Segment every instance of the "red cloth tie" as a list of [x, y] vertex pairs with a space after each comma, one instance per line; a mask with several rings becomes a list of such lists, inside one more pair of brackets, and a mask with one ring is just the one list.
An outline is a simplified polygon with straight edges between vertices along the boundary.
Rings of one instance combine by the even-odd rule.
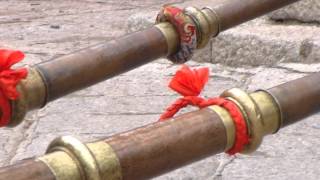
[[0, 127], [2, 127], [8, 125], [10, 121], [12, 112], [11, 107], [10, 100], [16, 100], [19, 98], [19, 94], [16, 88], [17, 84], [19, 83], [21, 79], [23, 79], [27, 77], [27, 70], [26, 68], [16, 69], [10, 69], [12, 68], [10, 67], [24, 59], [24, 55], [22, 52], [18, 51], [8, 50], [4, 49], [0, 49], [0, 106], [1, 110]]
[[159, 13], [156, 21], [157, 23], [164, 22], [170, 22], [176, 29], [179, 34], [180, 38], [180, 46], [178, 50], [179, 51], [174, 54], [169, 56], [168, 58], [174, 62], [177, 63], [183, 63], [189, 60], [193, 55], [193, 54], [197, 47], [197, 32], [195, 23], [192, 20], [182, 9], [172, 6], [168, 6], [168, 5], [163, 7], [161, 11]]
[[237, 105], [235, 103], [224, 98], [213, 98], [205, 99], [199, 96], [204, 87], [208, 80], [209, 76], [209, 68], [190, 69], [187, 65], [183, 65], [181, 69], [177, 71], [175, 75], [170, 82], [169, 87], [183, 96], [183, 97], [176, 100], [172, 105], [171, 104], [161, 116], [159, 121], [165, 121], [174, 116], [180, 109], [185, 107], [189, 105], [196, 106], [200, 108], [204, 108], [208, 106], [215, 105], [221, 106], [227, 110], [232, 118], [235, 124], [236, 128], [236, 138], [234, 146], [226, 153], [232, 155], [242, 151], [245, 145], [249, 143], [249, 137], [247, 131], [247, 126], [243, 116]]

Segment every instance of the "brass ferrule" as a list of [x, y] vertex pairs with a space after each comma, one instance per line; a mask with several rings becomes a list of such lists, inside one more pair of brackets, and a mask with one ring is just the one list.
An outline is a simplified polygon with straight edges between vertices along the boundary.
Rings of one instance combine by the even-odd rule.
[[197, 37], [198, 43], [197, 48], [199, 49], [203, 48], [207, 45], [211, 38], [212, 37], [218, 35], [219, 31], [219, 23], [218, 18], [212, 9], [205, 8], [202, 10], [198, 9], [194, 7], [188, 7], [184, 9], [184, 11], [194, 22], [196, 26], [197, 30]]
[[121, 167], [119, 161], [116, 155], [111, 146], [104, 142], [99, 142], [84, 144], [78, 140], [70, 136], [65, 136], [54, 140], [49, 146], [47, 152], [48, 154], [44, 156], [37, 159], [37, 160], [41, 161], [47, 165], [55, 176], [57, 180], [122, 180]]
[[226, 152], [231, 149], [234, 145], [236, 136], [236, 129], [233, 120], [228, 111], [221, 107], [216, 105], [212, 106], [209, 107], [209, 108], [219, 115], [219, 116], [223, 123], [226, 131], [227, 139], [227, 143], [225, 148], [225, 152]]
[[236, 88], [223, 92], [221, 96], [233, 101], [238, 106], [246, 120], [247, 126], [249, 130], [250, 143], [247, 145], [241, 153], [246, 154], [254, 152], [258, 148], [262, 142], [264, 136], [270, 134], [277, 132], [280, 127], [281, 123], [281, 114], [278, 106], [275, 102], [274, 98], [264, 91], [259, 91], [249, 94], [239, 89]]
[[[184, 9], [184, 12], [189, 16], [196, 26], [197, 32], [197, 48], [199, 49], [203, 48], [207, 45], [211, 38], [212, 37], [214, 37], [218, 35], [220, 30], [219, 24], [219, 20], [218, 16], [215, 12], [215, 11], [211, 9], [206, 7], [201, 10], [194, 7], [188, 7]], [[168, 48], [168, 52], [167, 55], [169, 55], [173, 54], [178, 51], [179, 43], [180, 43], [179, 38], [180, 38], [178, 33], [173, 25], [167, 22], [163, 22], [156, 25], [154, 26], [156, 27], [160, 30], [166, 39]]]
[[156, 25], [154, 26], [157, 28], [161, 31], [166, 40], [168, 49], [167, 53], [167, 57], [168, 56], [177, 52], [179, 45], [179, 35], [174, 26], [171, 24], [167, 22], [163, 22]]
[[43, 80], [39, 72], [34, 68], [28, 68], [28, 74], [27, 78], [23, 80], [18, 84], [17, 89], [20, 95], [18, 100], [14, 101], [11, 102], [12, 110], [12, 116], [10, 122], [9, 127], [13, 127], [16, 126], [21, 123], [25, 116], [28, 111], [38, 108], [42, 107], [45, 101], [46, 97], [46, 88]]

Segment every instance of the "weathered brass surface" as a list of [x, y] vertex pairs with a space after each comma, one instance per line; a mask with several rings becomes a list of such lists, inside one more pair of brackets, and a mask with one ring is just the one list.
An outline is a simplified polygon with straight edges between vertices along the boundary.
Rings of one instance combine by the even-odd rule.
[[102, 142], [88, 143], [87, 146], [90, 150], [94, 156], [98, 165], [99, 169], [101, 173], [101, 180], [121, 180], [122, 178], [121, 166], [117, 156], [111, 146], [105, 142], [101, 141]]
[[70, 136], [65, 136], [54, 140], [49, 146], [47, 152], [48, 153], [50, 153], [58, 151], [66, 152], [70, 157], [74, 157], [74, 161], [76, 165], [77, 163], [80, 170], [82, 179], [87, 180], [101, 180], [99, 168], [95, 158], [89, 148], [84, 144], [78, 140]]
[[197, 39], [198, 43], [197, 47], [198, 49], [203, 48], [207, 45], [212, 36], [216, 36], [219, 32], [219, 22], [218, 17], [213, 10], [209, 8], [205, 8], [201, 10], [197, 8], [193, 7], [188, 7], [184, 10], [187, 15], [189, 15], [197, 26]]
[[165, 38], [167, 43], [168, 51], [167, 56], [172, 54], [176, 52], [179, 46], [179, 35], [176, 31], [173, 25], [167, 22], [163, 22], [156, 25], [154, 26], [157, 28], [162, 32]]
[[84, 180], [78, 166], [77, 162], [68, 153], [61, 151], [57, 151], [52, 153], [51, 153], [41, 157], [37, 158], [37, 161], [41, 161], [47, 165], [57, 180]]
[[196, 25], [197, 33], [197, 49], [202, 48], [206, 46], [210, 38], [210, 25], [204, 14], [203, 15], [202, 11], [194, 7], [188, 7], [184, 9], [184, 10], [187, 15], [189, 15]]
[[45, 101], [46, 96], [46, 92], [44, 82], [41, 76], [38, 71], [34, 68], [28, 68], [28, 74], [27, 78], [21, 81], [17, 87], [17, 89], [20, 95], [19, 99], [11, 102], [12, 108], [12, 115], [10, 123], [8, 126], [13, 127], [21, 123], [21, 122], [25, 116], [26, 112], [36, 108], [38, 108], [42, 107]]
[[235, 125], [232, 118], [229, 113], [228, 111], [223, 108], [219, 106], [214, 105], [209, 107], [211, 109], [219, 115], [225, 127], [226, 131], [227, 139], [227, 143], [225, 148], [225, 152], [226, 152], [234, 146], [236, 135], [236, 130]]
[[99, 142], [89, 143], [86, 145], [82, 143], [78, 140], [70, 136], [65, 136], [54, 140], [49, 146], [47, 152], [48, 154], [37, 159], [46, 164], [50, 168], [52, 172], [58, 180], [122, 180], [121, 167], [119, 161], [116, 155], [111, 146], [104, 142]]
[[217, 13], [216, 12], [216, 11], [209, 7], [205, 7], [202, 9], [202, 13], [206, 16], [205, 17], [209, 23], [210, 27], [210, 33], [212, 37], [216, 37], [220, 32], [220, 19]]
[[260, 145], [262, 142], [264, 131], [260, 112], [257, 108], [255, 103], [251, 97], [250, 96], [250, 95], [239, 89], [235, 88], [227, 91], [223, 92], [222, 97], [230, 97], [238, 102], [240, 105], [245, 111], [245, 113], [248, 117], [250, 124], [247, 125], [251, 131], [250, 138], [250, 144], [246, 145], [244, 149], [241, 153], [245, 154], [254, 152]]
[[229, 98], [225, 98], [231, 101], [235, 104], [236, 104], [239, 109], [240, 110], [247, 125], [247, 131], [249, 136], [251, 135], [251, 131], [250, 126], [251, 123], [247, 114], [243, 106], [236, 100], [230, 97], [227, 97]]
[[250, 142], [241, 153], [250, 153], [254, 151], [258, 148], [262, 141], [265, 135], [274, 133], [278, 131], [281, 126], [281, 115], [280, 110], [274, 98], [267, 92], [262, 90], [249, 94], [239, 89], [235, 88], [233, 89], [223, 92], [222, 96], [227, 98], [232, 101], [236, 103], [239, 108], [247, 121], [247, 126], [250, 131], [249, 135], [250, 137]]
[[265, 91], [261, 90], [250, 94], [256, 105], [258, 110], [260, 111], [261, 117], [263, 123], [264, 135], [276, 133], [280, 128], [281, 126], [281, 115], [280, 110], [277, 104], [272, 96], [268, 93]]

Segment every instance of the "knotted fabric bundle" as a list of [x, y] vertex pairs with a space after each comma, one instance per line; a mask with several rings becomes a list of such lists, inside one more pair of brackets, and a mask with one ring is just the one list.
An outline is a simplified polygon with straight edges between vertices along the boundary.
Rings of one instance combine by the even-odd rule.
[[190, 17], [181, 9], [176, 7], [170, 6], [164, 6], [158, 15], [156, 21], [157, 23], [164, 22], [169, 22], [174, 26], [178, 33], [180, 37], [180, 46], [178, 51], [174, 54], [169, 56], [168, 58], [175, 63], [183, 63], [189, 60], [192, 56], [197, 47], [197, 35], [196, 26]]
[[183, 96], [177, 100], [171, 105], [165, 111], [161, 116], [159, 121], [165, 121], [174, 116], [180, 109], [185, 107], [189, 105], [196, 106], [200, 108], [204, 108], [212, 105], [216, 105], [220, 106], [224, 108], [228, 111], [234, 122], [236, 129], [235, 145], [226, 153], [232, 155], [242, 151], [245, 145], [249, 144], [249, 139], [246, 122], [240, 110], [237, 105], [233, 102], [224, 98], [213, 98], [205, 99], [199, 96], [201, 92], [206, 84], [209, 78], [209, 68], [190, 69], [187, 65], [183, 65], [181, 69], [177, 71], [175, 75], [169, 83], [169, 87]]
[[19, 94], [16, 88], [17, 85], [21, 80], [22, 79], [26, 78], [28, 73], [26, 68], [16, 69], [12, 69], [11, 67], [15, 64], [19, 62], [24, 59], [24, 55], [22, 52], [18, 51], [8, 50], [4, 49], [0, 49], [0, 106], [1, 110], [0, 127], [2, 127], [8, 125], [10, 121], [12, 112], [11, 107], [10, 100], [16, 100], [19, 98]]

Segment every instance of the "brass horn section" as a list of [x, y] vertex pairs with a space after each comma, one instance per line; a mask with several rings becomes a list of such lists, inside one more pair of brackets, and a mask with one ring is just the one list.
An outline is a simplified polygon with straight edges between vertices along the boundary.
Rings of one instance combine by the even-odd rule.
[[[152, 60], [163, 56], [167, 56], [176, 52], [179, 45], [179, 36], [171, 23], [164, 22], [156, 25], [150, 30], [145, 30], [145, 32], [139, 32], [122, 39], [122, 42], [117, 45], [111, 41], [112, 46], [104, 45], [100, 45], [72, 54], [58, 58], [58, 59], [39, 64], [29, 69], [29, 74], [26, 80], [22, 81], [17, 88], [21, 95], [19, 100], [11, 102], [13, 111], [9, 127], [14, 127], [22, 122], [26, 113], [31, 110], [44, 107], [50, 101], [70, 93], [87, 87], [110, 77], [118, 74], [125, 69], [129, 70], [134, 67], [144, 64]], [[198, 48], [202, 48], [206, 46], [212, 36], [216, 36], [219, 31], [219, 25], [218, 18], [214, 11], [208, 8], [201, 10], [193, 7], [189, 7], [184, 10], [197, 25], [199, 39]], [[114, 57], [112, 51], [118, 51], [117, 55], [126, 54], [134, 54], [131, 56], [125, 56], [136, 60], [140, 58], [142, 63], [134, 64], [127, 66], [128, 60]], [[137, 47], [133, 47], [132, 51], [120, 52], [123, 49], [129, 49], [119, 47], [130, 44], [136, 44], [144, 39], [144, 43]], [[110, 62], [101, 66], [99, 60], [107, 50], [110, 54], [111, 58], [103, 57]], [[83, 78], [79, 78], [83, 74], [87, 74], [91, 76], [86, 82]], [[64, 71], [71, 73], [67, 78], [59, 72]], [[160, 49], [159, 46], [164, 47], [162, 52], [155, 52], [155, 49]], [[75, 68], [74, 63], [82, 65]], [[65, 82], [76, 82], [74, 83], [63, 83]], [[136, 43], [126, 43], [131, 41]], [[150, 51], [150, 55], [145, 53]], [[148, 61], [144, 59], [150, 57]], [[116, 66], [113, 64], [119, 64], [120, 66]], [[144, 52], [138, 52], [143, 49]], [[98, 72], [93, 75], [92, 72]], [[137, 58], [133, 55], [136, 54]], [[148, 47], [147, 49], [142, 47]]]
[[[235, 102], [242, 111], [242, 113], [246, 120], [250, 139], [250, 143], [247, 145], [242, 153], [246, 154], [254, 152], [259, 147], [262, 142], [264, 136], [270, 134], [276, 133], [279, 129], [281, 125], [281, 115], [280, 110], [274, 98], [267, 92], [262, 90], [249, 94], [239, 89], [236, 88], [225, 91], [221, 96], [227, 98], [232, 101]], [[235, 133], [231, 132], [231, 128], [227, 133], [231, 136]]]
[[[143, 132], [147, 131], [148, 126], [141, 128], [141, 131], [115, 136], [115, 138], [120, 137], [119, 142], [114, 144], [114, 139], [112, 136], [110, 141], [113, 146], [123, 147], [115, 151], [107, 142], [108, 140], [92, 143], [84, 144], [76, 139], [69, 136], [62, 137], [55, 140], [49, 145], [47, 152], [48, 154], [37, 159], [43, 162], [47, 165], [58, 180], [102, 180], [106, 179], [115, 180], [122, 179], [122, 171], [120, 159], [126, 159], [130, 157], [124, 157], [120, 158], [117, 151], [123, 149], [125, 143], [121, 137], [128, 137], [132, 136], [132, 145], [141, 146], [145, 146], [144, 149], [148, 154], [141, 153], [139, 156], [146, 158], [150, 155], [157, 154], [157, 149], [154, 149], [155, 144], [142, 145], [146, 140], [141, 139]], [[280, 127], [281, 121], [280, 111], [272, 96], [265, 91], [259, 91], [249, 94], [239, 89], [231, 89], [225, 92], [220, 96], [228, 98], [236, 103], [242, 111], [243, 115], [247, 118], [247, 125], [250, 130], [250, 142], [241, 153], [247, 154], [255, 151], [261, 143], [264, 136], [270, 134], [277, 132]], [[210, 106], [207, 110], [208, 115], [202, 115], [203, 118], [208, 118], [210, 113], [215, 113], [222, 123], [225, 130], [226, 139], [224, 151], [228, 151], [235, 144], [236, 129], [233, 121], [229, 113], [223, 108], [219, 106]], [[175, 137], [161, 139], [161, 144], [165, 145]], [[134, 139], [138, 137], [142, 143], [135, 143]], [[128, 146], [126, 151], [131, 152], [130, 148], [134, 149], [134, 146]], [[173, 123], [184, 123], [177, 119]], [[163, 159], [167, 159], [166, 154], [163, 154]], [[125, 167], [132, 165], [126, 164], [121, 164]], [[165, 133], [160, 131], [154, 130], [157, 133]], [[192, 120], [199, 121], [199, 117]], [[168, 157], [168, 160], [173, 161], [175, 160]], [[150, 165], [157, 166], [156, 162]], [[139, 165], [139, 160], [135, 162]], [[187, 126], [181, 126], [182, 129]], [[177, 127], [172, 126], [175, 130]], [[189, 128], [183, 131], [188, 131]], [[189, 144], [190, 148], [193, 145]], [[138, 153], [139, 151], [132, 150]], [[222, 134], [216, 135], [221, 136]], [[155, 169], [154, 167], [150, 169]]]
[[84, 144], [78, 140], [70, 136], [65, 136], [54, 140], [49, 146], [47, 151], [48, 155], [38, 158], [38, 160], [44, 162], [50, 169], [52, 173], [53, 173], [57, 180], [117, 180], [121, 179], [121, 168], [119, 162], [116, 155], [113, 150], [108, 144], [104, 142], [100, 142]]
[[[127, 35], [111, 41], [94, 46], [45, 62], [35, 65], [29, 69], [29, 76], [19, 84], [17, 88], [21, 95], [20, 99], [12, 102], [12, 118], [9, 125], [11, 127], [15, 126], [22, 122], [25, 115], [29, 110], [40, 108], [44, 106], [49, 102], [71, 93], [93, 85], [100, 82], [150, 62], [158, 58], [165, 57], [176, 52], [179, 47], [179, 35], [172, 24], [166, 23], [161, 23], [147, 29]], [[232, 27], [260, 16], [272, 11], [293, 3], [299, 0], [271, 0], [267, 1], [255, 0], [242, 0], [241, 2], [231, 1], [225, 3], [219, 6], [211, 8], [207, 7], [200, 9], [193, 7], [185, 8], [184, 12], [193, 20], [197, 28], [198, 49], [205, 47], [211, 38], [217, 36], [219, 33]], [[86, 74], [86, 78], [82, 78], [82, 74]]]

